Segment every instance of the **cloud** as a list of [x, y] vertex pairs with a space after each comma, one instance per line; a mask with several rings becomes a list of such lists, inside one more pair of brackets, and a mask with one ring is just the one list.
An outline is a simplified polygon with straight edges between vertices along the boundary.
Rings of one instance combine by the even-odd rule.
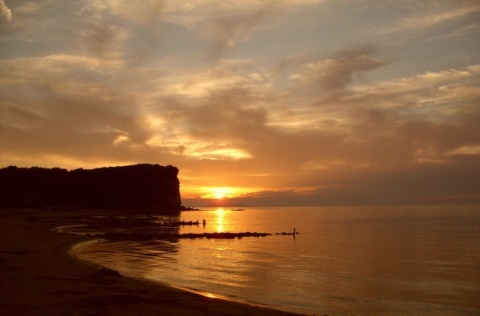
[[89, 47], [96, 57], [107, 59], [120, 59], [122, 55], [121, 43], [128, 37], [126, 31], [119, 27], [114, 25], [98, 24], [92, 24], [82, 32], [79, 40], [80, 44]]
[[[159, 114], [165, 118], [172, 127], [181, 126], [179, 133], [188, 135], [191, 139], [195, 140], [196, 145], [192, 149], [192, 144], [184, 144], [186, 153], [190, 153], [194, 157], [217, 157], [222, 153], [233, 158], [247, 158], [251, 156], [246, 144], [263, 131], [266, 118], [266, 111], [250, 106], [255, 100], [249, 94], [248, 88], [239, 88], [213, 92], [199, 102], [167, 103], [159, 108]], [[205, 144], [203, 149], [199, 148], [199, 144]]]
[[[428, 117], [429, 120], [436, 121], [448, 120], [464, 111], [470, 111], [478, 100], [480, 96], [476, 88], [479, 82], [480, 77], [476, 70], [478, 66], [473, 65], [460, 69], [451, 69], [434, 72], [428, 72], [399, 79], [385, 81], [356, 86], [351, 89], [353, 96], [351, 101], [356, 102], [363, 99], [376, 104], [378, 108], [391, 109], [396, 111], [400, 111], [405, 115], [411, 115], [424, 118]], [[428, 112], [428, 116], [424, 115]]]
[[[373, 67], [379, 67], [384, 63], [367, 54], [373, 50], [351, 50], [349, 55], [343, 51], [329, 58], [329, 65], [336, 65], [329, 74], [330, 78], [340, 78], [336, 87], [343, 91], [334, 98], [324, 98], [325, 94], [316, 92], [304, 98], [304, 90], [291, 88], [288, 93], [276, 90], [269, 72], [241, 64], [224, 63], [208, 70], [176, 78], [176, 83], [165, 88], [170, 94], [159, 94], [151, 113], [164, 119], [164, 128], [171, 133], [157, 144], [165, 144], [168, 139], [178, 139], [171, 146], [175, 148], [182, 147], [181, 153], [187, 157], [229, 159], [228, 153], [247, 153], [250, 167], [268, 171], [270, 177], [291, 165], [301, 166], [301, 173], [322, 172], [343, 168], [350, 170], [398, 166], [421, 163], [448, 163], [452, 159], [447, 155], [458, 148], [479, 142], [475, 136], [478, 132], [471, 120], [475, 115], [475, 107], [480, 97], [476, 87], [478, 83], [477, 66], [426, 73], [394, 80], [359, 84], [354, 74]], [[322, 106], [313, 107], [305, 99]], [[312, 80], [308, 78], [303, 84], [309, 85]], [[213, 153], [225, 153], [223, 157]]]
[[250, 33], [271, 13], [271, 9], [267, 6], [259, 9], [255, 12], [241, 16], [225, 16], [221, 18], [215, 18], [213, 23], [210, 27], [209, 36], [211, 36], [215, 42], [215, 46], [211, 54], [211, 59], [216, 60], [221, 56], [222, 56], [226, 49], [235, 47], [240, 42], [248, 39]]
[[86, 21], [79, 22], [85, 27], [80, 31], [76, 42], [77, 46], [81, 48], [87, 47], [96, 57], [110, 59], [117, 59], [122, 60], [133, 67], [138, 66], [149, 60], [151, 55], [155, 52], [160, 44], [160, 39], [163, 34], [163, 23], [162, 18], [164, 11], [164, 1], [156, 0], [148, 0], [135, 3], [109, 0], [91, 0], [80, 10], [83, 16], [87, 16]]
[[354, 80], [354, 76], [357, 76], [366, 71], [375, 69], [385, 65], [385, 62], [372, 56], [374, 49], [373, 47], [365, 47], [357, 49], [345, 50], [330, 58], [305, 65], [301, 72], [291, 75], [291, 78], [303, 82], [315, 82], [321, 87], [326, 90], [334, 90], [343, 89]]
[[322, 2], [314, 0], [293, 0], [271, 1], [248, 0], [246, 1], [228, 1], [206, 0], [204, 1], [174, 1], [166, 3], [165, 8], [167, 15], [165, 18], [169, 23], [180, 25], [187, 28], [192, 32], [196, 33], [201, 38], [212, 42], [212, 47], [208, 57], [212, 61], [218, 61], [227, 51], [236, 47], [241, 43], [250, 40], [254, 33], [270, 28], [274, 22], [274, 18], [278, 19], [287, 16], [299, 8], [309, 6], [313, 6]]
[[[388, 81], [358, 84], [355, 74], [383, 64], [372, 56], [374, 50], [358, 49], [339, 53], [315, 64], [328, 65], [329, 75], [305, 73], [306, 66], [296, 73], [307, 76], [303, 84], [309, 85], [311, 81], [328, 78], [338, 83], [332, 86], [343, 91], [337, 99], [325, 98], [319, 93], [307, 96], [323, 107], [313, 107], [303, 100], [303, 91], [290, 88], [288, 94], [275, 88], [269, 67], [260, 68], [254, 63], [224, 61], [211, 68], [178, 76], [168, 76], [159, 81], [158, 73], [143, 68], [129, 69], [121, 62], [67, 55], [60, 55], [3, 62], [2, 71], [5, 75], [1, 81], [4, 93], [2, 118], [5, 139], [16, 139], [15, 143], [5, 143], [5, 148], [33, 153], [42, 150], [51, 155], [103, 157], [110, 160], [116, 155], [128, 161], [137, 157], [175, 157], [195, 169], [194, 162], [204, 158], [220, 161], [248, 161], [250, 167], [273, 178], [291, 165], [299, 166], [298, 177], [306, 177], [310, 174], [324, 174], [340, 168], [355, 170], [423, 163], [448, 163], [465, 148], [479, 143], [475, 121], [475, 106], [480, 98], [476, 88], [479, 80], [477, 66], [426, 73]], [[26, 136], [33, 131], [46, 142], [42, 149]], [[239, 179], [244, 170], [228, 171]], [[281, 185], [295, 185], [286, 179], [277, 179]], [[125, 76], [138, 78], [136, 85]], [[19, 93], [29, 85], [29, 94]]]
[[436, 10], [432, 10], [431, 7], [425, 8], [423, 4], [420, 4], [420, 8], [416, 8], [411, 15], [390, 26], [386, 27], [380, 29], [381, 33], [393, 33], [417, 29], [415, 30], [430, 28], [445, 23], [464, 18], [469, 15], [480, 13], [480, 7], [477, 2], [473, 1], [474, 2], [466, 2], [466, 4], [459, 5], [456, 3], [446, 3], [440, 6], [440, 8]]
[[162, 91], [162, 97], [189, 98], [205, 98], [215, 92], [238, 88], [239, 87], [246, 87], [256, 91], [257, 95], [261, 95], [263, 90], [268, 88], [270, 76], [267, 70], [256, 64], [252, 64], [247, 61], [227, 60], [223, 60], [213, 66], [206, 68], [184, 72], [177, 75], [173, 74], [169, 75], [168, 84]]
[[[102, 71], [115, 69], [98, 60], [66, 55], [60, 55], [1, 62], [1, 68], [7, 79], [2, 81], [2, 100], [0, 104], [3, 153], [13, 153], [26, 156], [53, 156], [69, 158], [78, 157], [101, 161], [118, 159], [125, 161], [149, 160], [162, 155], [161, 149], [152, 150], [145, 145], [146, 141], [151, 138], [152, 132], [135, 95], [128, 89], [118, 90], [111, 85], [109, 74], [104, 75]], [[28, 94], [19, 92], [28, 86]]]
[[11, 22], [12, 20], [12, 12], [6, 5], [3, 0], [0, 0], [0, 17], [3, 17], [7, 22]]
[[235, 47], [240, 43], [249, 40], [252, 34], [262, 28], [262, 26], [273, 14], [278, 13], [278, 7], [272, 4], [274, 2], [267, 2], [261, 5], [257, 3], [253, 6], [237, 6], [233, 5], [225, 6], [216, 4], [213, 6], [209, 6], [207, 11], [203, 8], [194, 11], [197, 13], [192, 16], [190, 13], [186, 16], [180, 13], [179, 15], [174, 14], [166, 19], [185, 26], [200, 37], [211, 42], [212, 46], [209, 56], [210, 60], [216, 61], [223, 56], [226, 51]]
[[165, 1], [161, 0], [143, 0], [135, 3], [112, 0], [89, 0], [83, 10], [94, 15], [95, 20], [102, 17], [114, 17], [118, 23], [122, 21], [123, 22], [148, 25], [159, 16], [165, 6]]
[[211, 9], [212, 7], [219, 10], [240, 11], [254, 11], [264, 7], [266, 2], [275, 3], [276, 6], [290, 8], [300, 6], [311, 6], [322, 2], [322, 0], [281, 0], [275, 1], [253, 0], [236, 1], [234, 0], [187, 0], [185, 1], [171, 1], [167, 2], [166, 7], [168, 11], [179, 12], [191, 12], [200, 9]]

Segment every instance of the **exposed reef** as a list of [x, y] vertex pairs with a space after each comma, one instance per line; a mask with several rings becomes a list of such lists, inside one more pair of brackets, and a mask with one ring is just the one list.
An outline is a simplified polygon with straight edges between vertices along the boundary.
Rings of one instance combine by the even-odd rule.
[[233, 239], [237, 238], [240, 239], [246, 237], [256, 237], [256, 238], [269, 236], [273, 235], [294, 236], [299, 232], [291, 233], [284, 232], [275, 234], [260, 232], [224, 232], [202, 233], [188, 233], [182, 234], [174, 232], [140, 232], [108, 232], [104, 234], [96, 235], [99, 237], [114, 241], [123, 240], [143, 241], [150, 240], [167, 240], [190, 239], [200, 239], [204, 238], [209, 239]]
[[231, 239], [247, 237], [263, 237], [271, 235], [267, 233], [247, 232], [239, 233], [225, 232], [203, 233], [190, 233], [182, 234], [175, 232], [109, 232], [97, 236], [110, 240], [132, 240], [136, 241], [155, 240], [167, 240], [190, 239], [206, 238], [209, 239]]
[[188, 226], [201, 225], [200, 221], [172, 221], [171, 218], [164, 218], [155, 216], [141, 217], [121, 217], [113, 216], [111, 217], [93, 217], [84, 221], [85, 224], [74, 228], [74, 230], [78, 230], [79, 233], [91, 235], [109, 240], [116, 241], [124, 240], [135, 241], [165, 240], [174, 241], [181, 239], [230, 239], [252, 237], [265, 237], [274, 235], [291, 236], [295, 237], [298, 233], [295, 229], [291, 232], [268, 233], [266, 232], [214, 232], [192, 233], [179, 233], [179, 226]]

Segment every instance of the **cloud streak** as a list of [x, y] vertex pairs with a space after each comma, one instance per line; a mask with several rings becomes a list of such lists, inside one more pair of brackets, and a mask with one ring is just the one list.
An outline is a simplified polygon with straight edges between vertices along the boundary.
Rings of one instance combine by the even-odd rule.
[[443, 3], [432, 9], [431, 3], [426, 2], [424, 3], [415, 4], [412, 9], [412, 13], [410, 14], [391, 26], [385, 27], [381, 29], [381, 33], [396, 33], [412, 29], [420, 29], [429, 28], [471, 16], [478, 15], [480, 12], [480, 7], [476, 1], [466, 1], [464, 6], [458, 6], [453, 3]]

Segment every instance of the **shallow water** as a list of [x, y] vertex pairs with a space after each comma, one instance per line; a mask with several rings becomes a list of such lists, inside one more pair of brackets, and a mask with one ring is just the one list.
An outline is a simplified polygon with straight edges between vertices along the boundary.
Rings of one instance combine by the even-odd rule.
[[[125, 275], [143, 278], [201, 292], [210, 296], [219, 296], [267, 305], [275, 308], [313, 314], [395, 314], [480, 315], [480, 206], [409, 206], [405, 207], [346, 207], [248, 208], [243, 211], [232, 211], [221, 209], [198, 212], [183, 212], [176, 220], [200, 220], [200, 225], [179, 227], [179, 233], [224, 232], [292, 232], [294, 228], [300, 233], [294, 237], [278, 235], [237, 239], [182, 239], [171, 241], [153, 240], [146, 242], [97, 242], [75, 250], [80, 258], [118, 270]], [[206, 226], [201, 224], [205, 218]]]

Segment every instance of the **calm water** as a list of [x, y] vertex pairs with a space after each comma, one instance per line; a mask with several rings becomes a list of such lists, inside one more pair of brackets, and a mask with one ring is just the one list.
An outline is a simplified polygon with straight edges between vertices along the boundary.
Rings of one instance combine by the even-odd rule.
[[198, 212], [182, 212], [180, 220], [206, 220], [207, 225], [179, 227], [179, 233], [199, 232], [292, 232], [294, 227], [300, 233], [296, 236], [274, 236], [228, 240], [200, 239], [182, 239], [175, 242], [156, 240], [142, 243], [128, 242], [100, 242], [77, 248], [77, 254], [82, 258], [118, 270], [126, 275], [139, 277], [196, 291], [209, 295], [260, 303], [276, 308], [312, 314], [387, 314], [480, 315], [480, 206], [432, 206], [410, 207], [374, 207], [248, 208], [243, 211], [230, 211], [222, 209]]

